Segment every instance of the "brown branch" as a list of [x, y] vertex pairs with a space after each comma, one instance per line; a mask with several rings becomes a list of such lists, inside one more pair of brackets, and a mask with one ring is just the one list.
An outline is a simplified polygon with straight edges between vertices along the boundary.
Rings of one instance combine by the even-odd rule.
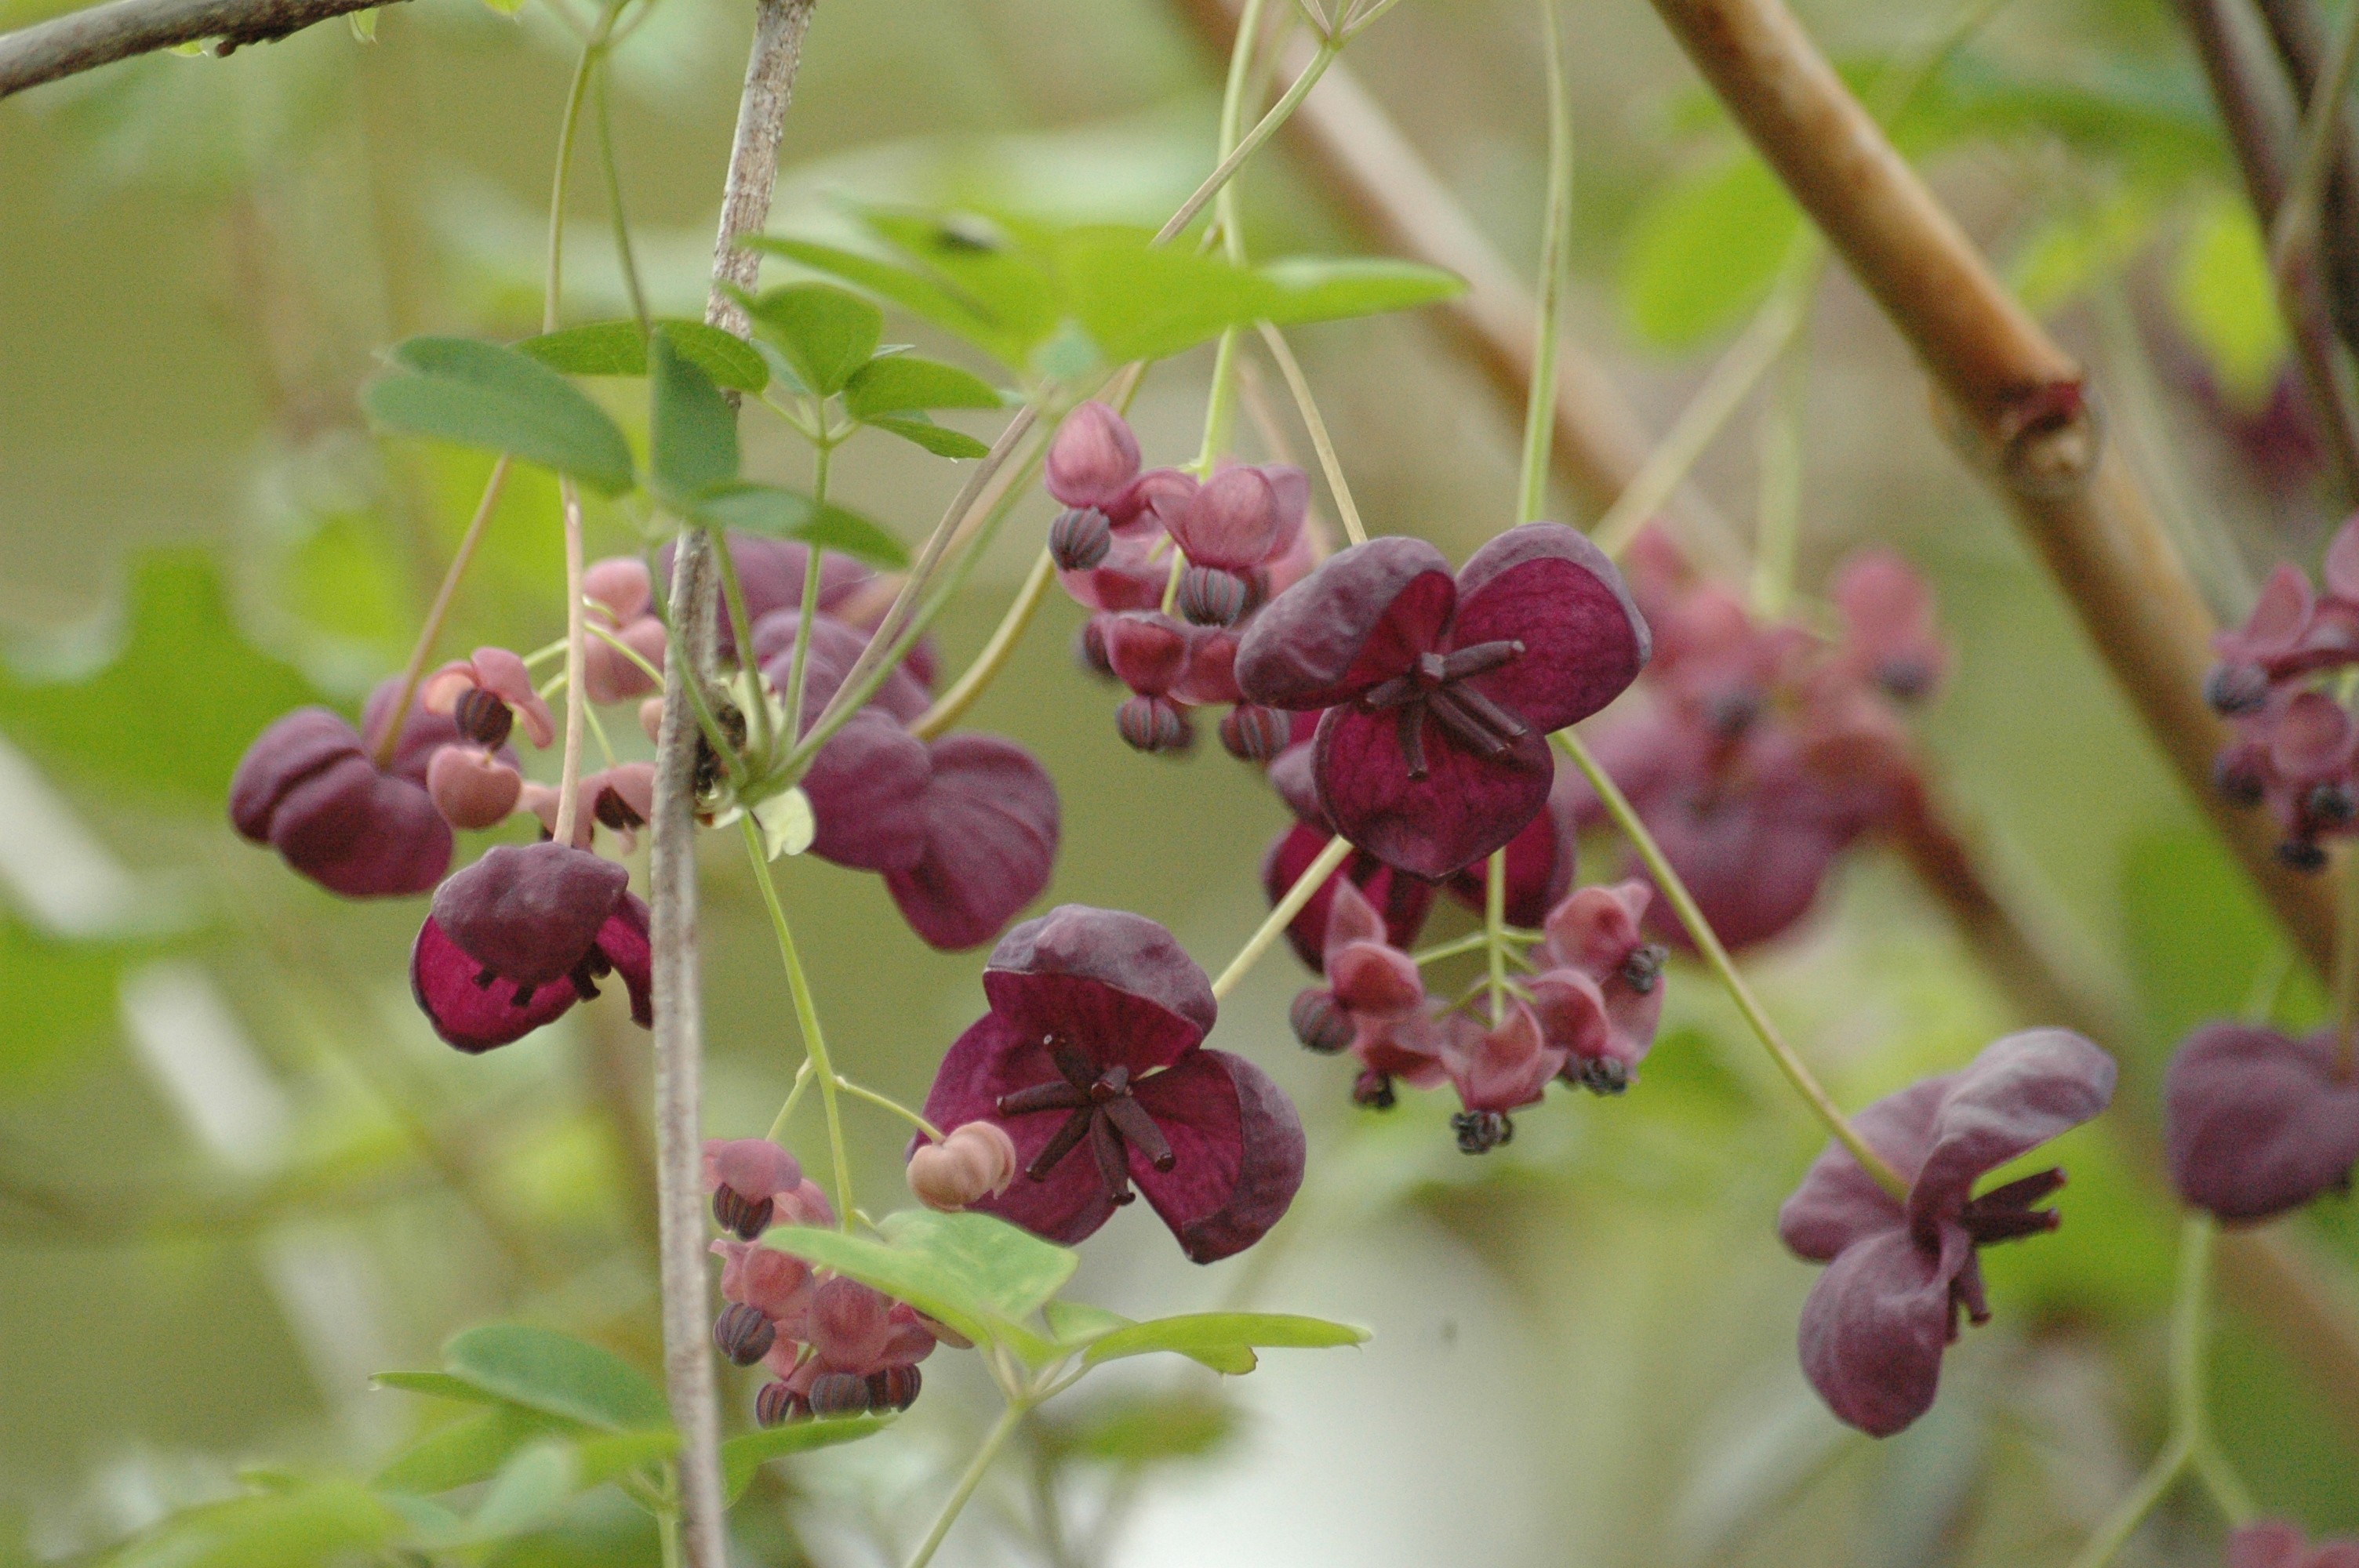
[[[1302, 103], [1286, 128], [1290, 146], [1310, 157], [1325, 188], [1339, 197], [1361, 227], [1384, 247], [1460, 276], [1468, 288], [1445, 308], [1458, 344], [1507, 401], [1520, 411], [1533, 366], [1535, 300], [1529, 289], [1345, 64], [1338, 62]], [[1568, 344], [1560, 347], [1554, 457], [1558, 476], [1595, 514], [1611, 506], [1643, 467], [1654, 443], [1601, 366]], [[1730, 524], [1692, 489], [1683, 488], [1669, 504], [1701, 546], [1726, 555], [1737, 536]], [[1180, 7], [1207, 43], [1225, 57], [1236, 29], [1235, 0], [1180, 0]], [[1308, 34], [1298, 34], [1280, 70], [1299, 71], [1317, 47]]]
[[[680, 1438], [678, 1487], [688, 1568], [727, 1568], [715, 1379], [711, 1358], [701, 1163], [701, 1037], [693, 775], [699, 732], [687, 682], [704, 680], [713, 644], [714, 576], [709, 542], [701, 529], [684, 527], [678, 538], [669, 602], [679, 635], [696, 667], [673, 667], [666, 686], [658, 744], [650, 876], [660, 1275], [668, 1394]], [[707, 321], [743, 336], [747, 320], [728, 290], [755, 285], [760, 259], [737, 242], [761, 229], [768, 217], [783, 128], [814, 0], [760, 0], [724, 188]]]
[[245, 45], [276, 41], [320, 22], [399, 0], [116, 0], [0, 36], [0, 98], [127, 58], [211, 38], [221, 39], [217, 52], [225, 55]]
[[2227, 735], [2200, 695], [2215, 624], [2125, 462], [2102, 451], [2080, 368], [2002, 286], [1957, 225], [1891, 145], [1779, 0], [1654, 0], [1658, 12], [1753, 142], [1917, 353], [1956, 413], [1962, 442], [1980, 460], [2081, 618], [2084, 629], [2190, 792], [2236, 852], [2304, 953], [2322, 970], [2331, 963], [2333, 899], [2324, 884], [2279, 864], [2266, 818], [2228, 805], [2210, 784], [2212, 765]]

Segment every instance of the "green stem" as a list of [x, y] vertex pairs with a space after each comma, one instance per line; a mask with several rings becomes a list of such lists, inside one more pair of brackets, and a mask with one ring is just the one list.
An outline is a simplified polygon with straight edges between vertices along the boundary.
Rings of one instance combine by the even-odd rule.
[[446, 620], [459, 585], [476, 551], [487, 524], [502, 494], [513, 459], [504, 452], [495, 460], [473, 515], [458, 546], [429, 610], [402, 675], [398, 695], [373, 744], [374, 760], [380, 770], [389, 770], [417, 687]]
[[906, 1120], [924, 1133], [930, 1141], [939, 1142], [943, 1140], [943, 1132], [923, 1116], [885, 1095], [840, 1076], [836, 1079], [838, 1087], [843, 1092]]
[[[1182, 232], [1273, 133], [1282, 126], [1335, 59], [1342, 45], [1323, 38], [1312, 59], [1276, 104], [1253, 127], [1156, 235], [1154, 243], [1164, 244]], [[1241, 30], [1240, 39], [1248, 36]]]
[[1030, 1407], [1021, 1402], [1010, 1402], [984, 1441], [926, 1536], [909, 1561], [907, 1568], [923, 1568], [930, 1562], [962, 1511], [971, 1499], [994, 1459]]
[[1287, 384], [1302, 419], [1337, 507], [1339, 518], [1350, 545], [1364, 544], [1368, 537], [1326, 424], [1316, 404], [1304, 373], [1281, 331], [1266, 319], [1257, 324], [1260, 336]]
[[767, 1141], [785, 1147], [791, 1118], [805, 1091], [815, 1076], [813, 1063], [807, 1057], [798, 1070], [788, 1093], [766, 1136]]
[[611, 96], [608, 74], [602, 69], [598, 74], [598, 120], [601, 162], [608, 197], [610, 219], [618, 259], [634, 317], [644, 342], [651, 331], [651, 321], [632, 243], [613, 135], [610, 108]]
[[2216, 1227], [2208, 1215], [2192, 1212], [2183, 1219], [2169, 1335], [2168, 1361], [2173, 1428], [2190, 1442], [2201, 1439], [2205, 1430], [2202, 1369], [2207, 1330], [2205, 1306]]
[[849, 1231], [854, 1203], [837, 1091], [840, 1080], [832, 1065], [810, 989], [766, 856], [760, 830], [750, 811], [738, 818], [753, 870], [772, 925], [789, 985], [799, 1030], [819, 1082], [830, 1141], [837, 1193], [839, 1227]]
[[2190, 1461], [2193, 1472], [2232, 1528], [2241, 1528], [2250, 1523], [2258, 1510], [2256, 1502], [2247, 1487], [2212, 1439], [2207, 1435], [2195, 1444]]
[[1799, 1055], [1785, 1042], [1678, 874], [1622, 791], [1570, 730], [1552, 738], [1581, 771], [1615, 823], [1640, 857], [1708, 966], [1712, 969], [1785, 1076], [1815, 1114], [1873, 1180], [1897, 1201], [1906, 1204], [1910, 1184], [1860, 1135]]
[[2175, 1436], [2138, 1482], [2069, 1564], [2069, 1568], [2102, 1568], [2120, 1552], [2186, 1468], [2193, 1451], [2183, 1436]]
[[[822, 580], [823, 552], [817, 544], [807, 544], [806, 568], [788, 676], [786, 732], [790, 741], [800, 735], [806, 702], [806, 673]], [[814, 511], [825, 505], [833, 445], [823, 440], [816, 444], [813, 481]], [[824, 408], [821, 410], [821, 422], [824, 423]]]
[[1353, 846], [1339, 834], [1329, 842], [1295, 881], [1264, 922], [1211, 985], [1214, 999], [1224, 998], [1262, 957], [1352, 851]]
[[1791, 596], [1799, 548], [1804, 453], [1802, 436], [1810, 364], [1808, 336], [1799, 326], [1777, 365], [1761, 416], [1758, 458], [1759, 476], [1752, 597], [1755, 611], [1766, 619], [1782, 618]]
[[1484, 940], [1488, 963], [1489, 1005], [1492, 1026], [1495, 1029], [1504, 1022], [1506, 984], [1506, 968], [1505, 914], [1506, 860], [1505, 849], [1493, 853], [1487, 865], [1485, 893]]
[[1549, 183], [1540, 263], [1540, 283], [1533, 365], [1529, 384], [1516, 519], [1520, 523], [1536, 521], [1544, 514], [1558, 394], [1560, 335], [1570, 268], [1570, 232], [1574, 162], [1573, 134], [1557, 0], [1541, 0], [1549, 117]]
[[1054, 559], [1045, 548], [1038, 557], [1001, 622], [974, 661], [951, 687], [909, 726], [910, 732], [924, 741], [935, 738], [954, 724], [1003, 668], [1031, 623], [1056, 579]]
[[[1472, 953], [1486, 951], [1495, 942], [1494, 935], [1487, 929], [1417, 951], [1411, 955], [1412, 961], [1421, 967]], [[1539, 939], [1535, 935], [1519, 933], [1510, 927], [1498, 932], [1496, 940], [1503, 943], [1528, 942]]]

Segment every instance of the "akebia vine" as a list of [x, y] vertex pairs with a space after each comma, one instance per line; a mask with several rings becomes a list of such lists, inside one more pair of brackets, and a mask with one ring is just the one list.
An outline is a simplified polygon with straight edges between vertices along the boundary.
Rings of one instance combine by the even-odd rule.
[[[1765, 480], [1750, 582], [1726, 581], [1671, 521], [1591, 534], [1544, 515], [1571, 222], [1571, 119], [1554, 0], [1542, 0], [1550, 93], [1547, 262], [1516, 509], [1429, 517], [1372, 537], [1285, 330], [1420, 307], [1460, 288], [1446, 273], [1374, 258], [1252, 258], [1232, 180], [1391, 0], [1245, 0], [1207, 177], [1163, 231], [843, 200], [833, 235], [725, 233], [715, 312], [745, 332], [649, 315], [602, 97], [614, 56], [656, 0], [607, 0], [587, 24], [558, 144], [540, 334], [516, 342], [429, 336], [394, 345], [361, 400], [380, 434], [498, 455], [480, 507], [403, 669], [374, 687], [358, 715], [301, 706], [255, 734], [228, 789], [234, 831], [341, 898], [419, 901], [408, 981], [427, 1030], [465, 1056], [521, 1052], [577, 1008], [630, 1038], [697, 1011], [658, 981], [694, 951], [694, 920], [636, 870], [641, 838], [691, 821], [706, 849], [743, 859], [779, 960], [766, 1002], [803, 1047], [766, 1137], [674, 1142], [661, 1239], [704, 1254], [717, 1308], [666, 1280], [667, 1358], [744, 1373], [725, 1412], [547, 1330], [471, 1329], [440, 1373], [389, 1374], [395, 1386], [489, 1405], [518, 1431], [496, 1454], [412, 1448], [386, 1474], [500, 1490], [543, 1441], [650, 1514], [666, 1567], [728, 1568], [720, 1506], [771, 1458], [890, 1433], [958, 1357], [1005, 1402], [907, 1562], [924, 1568], [1033, 1412], [1110, 1359], [1169, 1351], [1224, 1375], [1253, 1370], [1258, 1350], [1357, 1345], [1365, 1331], [1311, 1316], [1234, 1307], [1136, 1321], [1062, 1295], [1093, 1237], [1142, 1206], [1198, 1266], [1281, 1245], [1340, 1152], [1277, 1081], [1320, 1084], [1356, 1138], [1384, 1117], [1454, 1171], [1522, 1170], [1536, 1118], [1627, 1118], [1668, 1063], [1701, 1076], [1695, 998], [1723, 992], [1811, 1139], [1767, 1192], [1795, 1281], [1794, 1364], [1826, 1411], [1861, 1434], [1892, 1438], [1935, 1410], [1951, 1349], [2016, 1299], [1984, 1278], [1988, 1249], [2087, 1245], [2064, 1163], [2085, 1124], [2145, 1113], [2105, 1041], [2041, 1020], [1850, 1098], [1821, 1042], [1789, 1038], [1740, 962], [1803, 929], [1840, 867], [1921, 813], [1930, 789], [1917, 716], [1975, 671], [1952, 645], [1930, 582], [1897, 550], [1871, 543], [1798, 584], [1799, 503]], [[2349, 1189], [2359, 1160], [2359, 896], [2346, 897], [2324, 1022], [2276, 994], [2192, 1030], [2161, 1076], [2158, 1195], [2181, 1215], [2168, 1436], [2146, 1475], [2078, 1548], [2076, 1568], [2106, 1563], [2183, 1478], [2218, 1506], [2230, 1568], [2328, 1568], [2359, 1549], [2266, 1519], [2208, 1425], [2204, 1320], [2217, 1227], [2260, 1224]], [[2216, 791], [2269, 823], [2283, 867], [2359, 885], [2359, 517], [2326, 547], [2322, 582], [2279, 564], [2242, 625], [2219, 635], [2200, 697], [2229, 727]], [[1190, 951], [1187, 909], [1097, 907], [1066, 852], [1089, 833], [1043, 756], [1115, 773], [1176, 764], [1207, 732], [1283, 828], [1217, 823], [1235, 887], [1262, 890], [1267, 914], [1238, 948]], [[875, 1088], [873, 1044], [829, 1023], [867, 976], [805, 958], [797, 933], [828, 919], [803, 856], [879, 878], [911, 940], [972, 974], [983, 1009], [936, 1031], [922, 1104]], [[444, 647], [444, 619], [515, 463], [556, 476], [543, 647]], [[1060, 592], [1099, 704], [1059, 749], [964, 723]], [[594, 103], [630, 317], [582, 322], [560, 285], [576, 136]], [[960, 465], [940, 521], [865, 516], [834, 492], [837, 453], [884, 438]], [[1155, 466], [1130, 410], [1142, 381], [1201, 349], [1211, 371], [1194, 455]], [[492, 1551], [495, 1524], [386, 1482], [381, 1548], [420, 1562]], [[988, 551], [1012, 541], [1033, 564], [988, 642], [962, 666], [938, 624]], [[1239, 438], [1240, 391], [1266, 354], [1318, 460], [1299, 466], [1276, 416]], [[2077, 371], [2006, 395], [2067, 412], [2033, 435], [2095, 440]], [[639, 531], [636, 549], [584, 560], [584, 492]], [[2027, 509], [2074, 517], [2094, 446], [2047, 492], [2013, 475]], [[854, 1152], [897, 1153], [908, 1201], [854, 1190]], [[792, 477], [755, 474], [746, 419], [788, 445]], [[959, 363], [886, 341], [905, 319], [959, 345]], [[1266, 963], [1293, 973], [1283, 1010], [1242, 982]], [[1807, 319], [1780, 288], [1781, 347], [1806, 353]], [[709, 1227], [681, 1221], [697, 1147]], [[1314, 40], [1307, 68], [1272, 82], [1298, 27]], [[1272, 1076], [1273, 1041], [1310, 1052]], [[1693, 27], [1707, 0], [1662, 1]]]

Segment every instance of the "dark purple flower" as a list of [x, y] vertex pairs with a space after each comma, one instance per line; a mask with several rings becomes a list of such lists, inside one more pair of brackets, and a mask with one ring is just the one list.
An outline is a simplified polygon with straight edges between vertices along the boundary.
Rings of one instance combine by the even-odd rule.
[[647, 910], [628, 890], [625, 868], [571, 846], [544, 842], [527, 846], [500, 846], [440, 886], [413, 947], [411, 973], [414, 996], [441, 1038], [462, 1052], [479, 1053], [511, 1042], [564, 1014], [575, 1002], [597, 997], [596, 979], [618, 973], [628, 987], [634, 1021], [645, 1028], [652, 1023]]
[[[810, 558], [806, 545], [732, 532], [726, 537], [745, 601], [747, 619], [758, 633], [758, 623], [775, 612], [799, 610]], [[859, 633], [864, 643], [889, 606], [897, 586], [864, 564], [833, 552], [822, 551], [818, 610]], [[913, 647], [903, 666], [920, 683], [930, 683], [935, 676], [935, 651], [930, 638], [923, 638]], [[716, 621], [717, 649], [724, 661], [735, 658], [733, 628], [724, 610]], [[665, 583], [670, 582], [673, 546], [667, 544], [657, 552], [657, 571]]]
[[2262, 1221], [2299, 1206], [2331, 1189], [2348, 1189], [2359, 1152], [2359, 1076], [2340, 1073], [2332, 1030], [2297, 1039], [2268, 1029], [2225, 1022], [2205, 1024], [2180, 1044], [2165, 1079], [2165, 1146], [2173, 1182], [2184, 1202], [2232, 1223]]
[[[1417, 940], [1437, 892], [1435, 883], [1399, 871], [1364, 851], [1354, 850], [1313, 894], [1287, 929], [1288, 941], [1305, 966], [1321, 972], [1331, 909], [1340, 887], [1353, 885], [1380, 913], [1389, 943], [1404, 948]], [[1273, 905], [1282, 899], [1331, 841], [1333, 835], [1309, 823], [1299, 822], [1282, 832], [1266, 851], [1262, 865], [1262, 884]]]
[[2224, 1568], [2359, 1568], [2359, 1539], [2335, 1538], [2311, 1544], [2299, 1526], [2283, 1520], [2260, 1519], [2234, 1530], [2227, 1544]]
[[1852, 1119], [1864, 1141], [1912, 1184], [1905, 1205], [1885, 1193], [1840, 1143], [1830, 1143], [1779, 1212], [1779, 1235], [1799, 1257], [1828, 1265], [1801, 1312], [1799, 1347], [1804, 1372], [1838, 1418], [1875, 1436], [1890, 1436], [1922, 1415], [1935, 1398], [1942, 1352], [1955, 1339], [1961, 1310], [1977, 1325], [1988, 1319], [1976, 1254], [1978, 1247], [2055, 1229], [2058, 1214], [2033, 1206], [2064, 1184], [2063, 1172], [2053, 1168], [1973, 1195], [1976, 1179], [2099, 1114], [2111, 1099], [2116, 1071], [2112, 1059], [2084, 1038], [2062, 1029], [2038, 1029], [2002, 1037], [1960, 1072], [1924, 1080], [1873, 1104]]
[[956, 1041], [942, 1063], [924, 1108], [929, 1119], [947, 1131], [973, 1121], [996, 1122], [1015, 1142], [1022, 1172], [1006, 1192], [972, 1205], [1067, 1245], [1090, 1236], [1139, 1188], [1193, 1261], [1211, 1262], [1251, 1246], [1283, 1216], [1301, 1181], [1306, 1146], [1295, 1109], [1283, 1092], [1249, 1061], [1201, 1045], [1218, 1012], [1205, 975], [1162, 926], [1136, 914], [1067, 904], [1012, 930], [995, 951], [983, 979], [991, 1011]]
[[1261, 705], [1296, 710], [1322, 708], [1314, 764], [1321, 806], [1343, 837], [1401, 869], [1436, 879], [1451, 875], [1513, 839], [1546, 806], [1554, 772], [1546, 736], [1597, 711], [1630, 685], [1649, 656], [1649, 635], [1615, 568], [1586, 537], [1555, 524], [1527, 524], [1485, 544], [1454, 580], [1440, 553], [1419, 539], [1384, 537], [1340, 553], [1265, 608], [1249, 626], [1236, 657], [1236, 681], [1247, 697]]
[[[913, 930], [931, 946], [955, 951], [986, 943], [1048, 885], [1060, 839], [1060, 806], [1053, 783], [1029, 752], [1007, 740], [982, 733], [959, 733], [925, 742], [906, 729], [929, 706], [926, 687], [905, 669], [896, 669], [870, 701], [823, 745], [800, 783], [811, 804], [816, 829], [811, 851], [837, 864], [878, 872]], [[805, 674], [805, 722], [814, 722], [866, 643], [863, 633], [823, 614], [813, 621]], [[789, 611], [766, 616], [755, 628], [756, 651], [772, 683], [783, 687], [789, 674], [797, 616]]]
[[452, 834], [426, 788], [432, 754], [462, 738], [451, 719], [410, 705], [390, 767], [379, 770], [364, 738], [382, 730], [399, 685], [397, 677], [380, 684], [364, 707], [362, 731], [325, 707], [300, 708], [274, 723], [248, 748], [231, 784], [230, 816], [241, 836], [275, 848], [293, 869], [335, 892], [351, 897], [397, 896], [428, 892], [446, 874], [453, 852]]

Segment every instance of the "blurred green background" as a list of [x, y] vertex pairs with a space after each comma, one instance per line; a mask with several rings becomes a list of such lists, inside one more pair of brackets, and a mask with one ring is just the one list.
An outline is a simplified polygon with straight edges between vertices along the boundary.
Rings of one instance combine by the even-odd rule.
[[[480, 1061], [441, 1048], [406, 995], [418, 906], [340, 903], [229, 833], [223, 795], [245, 742], [287, 707], [356, 697], [401, 658], [487, 466], [466, 455], [367, 436], [353, 395], [382, 345], [420, 330], [518, 337], [537, 325], [543, 203], [571, 46], [539, 11], [421, 0], [385, 11], [372, 45], [337, 23], [222, 60], [151, 57], [0, 103], [0, 1563], [82, 1560], [264, 1465], [363, 1472], [431, 1413], [365, 1381], [485, 1317], [549, 1322], [655, 1364], [644, 1035], [604, 1004]], [[1157, 1563], [2060, 1563], [2144, 1464], [2162, 1431], [2161, 1350], [2177, 1220], [2138, 1153], [2103, 1123], [2071, 1139], [2063, 1234], [1987, 1259], [1999, 1318], [1953, 1352], [1935, 1415], [1882, 1445], [1837, 1427], [1800, 1382], [1791, 1336], [1812, 1272], [1778, 1249], [1770, 1218], [1817, 1140], [1700, 971], [1676, 971], [1665, 1038], [1626, 1099], [1553, 1097], [1491, 1158], [1460, 1157], [1430, 1100], [1379, 1119], [1352, 1109], [1345, 1072], [1293, 1046], [1283, 1010], [1301, 977], [1281, 954], [1228, 1001], [1217, 1043], [1267, 1065], [1304, 1107], [1313, 1172], [1296, 1215], [1260, 1254], [1199, 1271], [1135, 1211], [1087, 1246], [1080, 1294], [1132, 1313], [1242, 1301], [1368, 1324], [1361, 1352], [1271, 1357], [1249, 1380], [1152, 1369], [1060, 1403], [953, 1538], [943, 1561]], [[2193, 1021], [2242, 1008], [2279, 946], [2144, 741], [2042, 574], [1934, 428], [1920, 379], [1862, 295], [1838, 276], [1818, 291], [1806, 428], [1802, 584], [1862, 540], [1890, 541], [1936, 579], [1958, 665], [1922, 735], [2007, 889], [2038, 914], [2057, 964], [2114, 1004], [2130, 1087], [2111, 1120], [2151, 1122], [2161, 1057]], [[2313, 561], [2329, 520], [2302, 473], [2255, 469], [2232, 438], [2279, 370], [2275, 319], [2190, 59], [2156, 0], [2016, 0], [1921, 97], [1902, 139], [2113, 396], [2110, 414], [2224, 614], [2276, 557]], [[821, 0], [789, 122], [774, 231], [827, 229], [831, 193], [1154, 222], [1212, 164], [1219, 59], [1155, 0]], [[1764, 293], [1794, 222], [1641, 5], [1569, 8], [1580, 156], [1573, 334], [1660, 429]], [[1058, 600], [971, 719], [1032, 746], [1059, 781], [1066, 828], [1051, 898], [1141, 910], [1216, 968], [1261, 915], [1257, 860], [1283, 808], [1215, 747], [1176, 762], [1131, 754], [1067, 647], [1081, 613]], [[1852, 855], [1815, 918], [1755, 963], [1770, 1004], [1850, 1105], [1964, 1058], [2017, 1020], [1897, 860], [1874, 846]], [[1517, 423], [1425, 312], [1295, 335], [1372, 530], [1421, 533], [1459, 556], [1509, 520]], [[1410, 0], [1352, 48], [1350, 62], [1517, 265], [1536, 254], [1544, 157], [1536, 16], [1508, 0]], [[734, 0], [664, 0], [614, 63], [622, 172], [658, 311], [699, 309], [750, 12]], [[979, 1003], [979, 956], [938, 956], [910, 938], [875, 880], [799, 860], [782, 878], [842, 1065], [912, 1102]], [[911, 1542], [993, 1410], [982, 1375], [946, 1352], [894, 1434], [777, 1469], [738, 1518], [746, 1561], [865, 1563]], [[2359, 1425], [2278, 1343], [2228, 1310], [2213, 1360], [2221, 1426], [2264, 1503], [2319, 1528], [2359, 1529]], [[757, 1136], [799, 1059], [789, 1011], [745, 868], [716, 853], [708, 875], [709, 1130]], [[554, 485], [519, 470], [445, 645], [547, 641], [562, 595]], [[1363, 244], [1283, 141], [1245, 177], [1247, 231], [1259, 254]], [[869, 436], [841, 457], [836, 494], [918, 538], [957, 483], [945, 464]], [[995, 625], [1051, 509], [1034, 496], [940, 630], [953, 668]], [[1946, 11], [1838, 2], [1802, 7], [1832, 52], [1866, 67], [1939, 31]], [[653, 1562], [611, 1490], [501, 1563]], [[595, 179], [582, 179], [568, 252], [567, 319], [625, 312]], [[1150, 463], [1194, 454], [1208, 355], [1156, 370], [1136, 411]], [[2216, 1563], [2217, 1526], [2196, 1500], [2166, 1509], [2127, 1561]], [[1750, 517], [1756, 464], [1748, 413], [1698, 469], [1722, 511]], [[2289, 1226], [2347, 1298], [2359, 1232], [2335, 1200]], [[859, 1120], [854, 1172], [873, 1210], [898, 1196], [898, 1130]], [[749, 473], [801, 484], [807, 458], [774, 424], [749, 420]], [[1055, 1493], [1069, 1539], [1044, 1544], [1037, 1500]], [[620, 520], [593, 514], [593, 550], [631, 546]], [[57, 7], [0, 0], [0, 27]]]

